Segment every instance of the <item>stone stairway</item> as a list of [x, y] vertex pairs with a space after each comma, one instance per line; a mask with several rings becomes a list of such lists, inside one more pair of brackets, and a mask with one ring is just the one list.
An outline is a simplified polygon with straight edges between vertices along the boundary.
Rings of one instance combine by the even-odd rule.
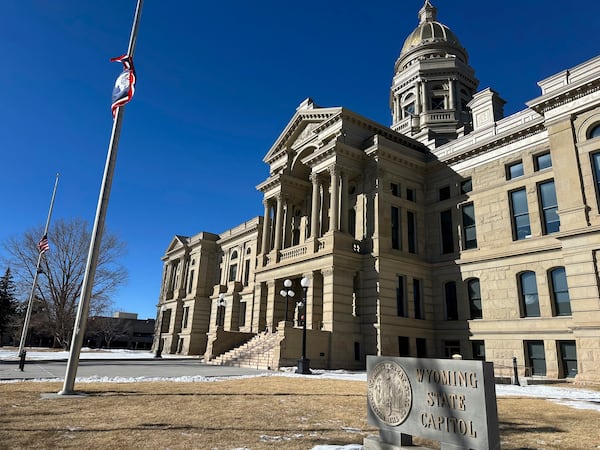
[[253, 368], [267, 370], [276, 369], [278, 365], [274, 358], [275, 350], [279, 345], [279, 337], [277, 333], [259, 333], [243, 345], [217, 356], [209, 361], [208, 364]]

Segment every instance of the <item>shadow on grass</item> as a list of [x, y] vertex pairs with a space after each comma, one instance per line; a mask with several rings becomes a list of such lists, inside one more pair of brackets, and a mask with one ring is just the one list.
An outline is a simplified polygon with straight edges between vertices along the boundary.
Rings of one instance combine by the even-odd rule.
[[499, 426], [501, 435], [506, 436], [512, 434], [535, 433], [565, 433], [565, 430], [552, 426], [536, 426], [529, 423], [522, 423], [514, 422], [500, 421]]
[[305, 392], [269, 392], [243, 393], [221, 392], [209, 392], [197, 393], [183, 392], [179, 393], [165, 392], [156, 392], [148, 393], [131, 391], [105, 392], [86, 392], [82, 391], [78, 393], [87, 397], [101, 397], [120, 396], [125, 397], [129, 396], [136, 397], [152, 396], [173, 397], [183, 396], [196, 397], [213, 397], [217, 396], [232, 397], [242, 396], [247, 397], [273, 397], [282, 396], [305, 397], [321, 397], [364, 398], [364, 394], [309, 393]]
[[[292, 433], [296, 435], [302, 433], [314, 433], [319, 432], [323, 433], [344, 431], [339, 426], [333, 427], [315, 427], [304, 429], [300, 428], [294, 429], [279, 427], [258, 427], [254, 428], [250, 427], [234, 427], [186, 425], [172, 425], [165, 423], [142, 423], [137, 425], [122, 427], [98, 428], [87, 427], [83, 428], [75, 427], [23, 427], [13, 428], [4, 426], [2, 430], [6, 432], [45, 432], [58, 433], [62, 432], [81, 433], [100, 433], [123, 432], [156, 430], [169, 431], [210, 432], [250, 432], [271, 433]], [[365, 434], [372, 433], [372, 430], [356, 430], [352, 434]]]

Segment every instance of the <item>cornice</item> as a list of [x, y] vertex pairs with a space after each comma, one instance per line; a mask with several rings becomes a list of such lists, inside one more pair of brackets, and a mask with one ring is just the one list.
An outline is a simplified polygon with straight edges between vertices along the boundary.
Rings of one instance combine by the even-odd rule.
[[474, 143], [466, 148], [443, 156], [437, 156], [435, 150], [433, 153], [439, 161], [449, 164], [453, 164], [472, 157], [491, 151], [498, 149], [536, 135], [542, 132], [546, 129], [542, 116], [534, 123], [529, 123], [525, 126], [508, 131]]

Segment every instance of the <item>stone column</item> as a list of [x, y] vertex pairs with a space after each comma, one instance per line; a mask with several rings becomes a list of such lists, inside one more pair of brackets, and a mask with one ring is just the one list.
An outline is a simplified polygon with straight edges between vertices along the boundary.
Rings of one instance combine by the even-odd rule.
[[266, 308], [267, 306], [266, 317], [266, 325], [270, 332], [274, 330], [277, 324], [274, 320], [275, 306], [276, 299], [275, 284], [275, 280], [270, 280], [266, 282], [267, 290], [267, 301]]
[[[304, 313], [307, 326], [307, 329], [317, 329], [317, 324], [314, 323], [315, 317], [314, 318], [315, 310], [314, 297], [315, 287], [315, 280], [312, 272], [310, 272], [301, 274], [303, 278], [307, 278], [309, 282], [308, 288], [306, 294], [306, 298], [304, 299], [306, 303]], [[303, 288], [302, 290], [301, 295], [304, 296]]]
[[275, 244], [274, 249], [277, 253], [281, 249], [281, 245], [283, 229], [283, 197], [281, 193], [277, 197], [276, 219], [275, 222]]
[[315, 239], [319, 236], [320, 221], [319, 220], [319, 182], [317, 173], [311, 173], [312, 189], [311, 215], [310, 234], [310, 238]]
[[456, 81], [452, 79], [450, 79], [448, 83], [449, 99], [448, 109], [455, 109], [458, 113], [458, 109], [456, 104], [455, 103], [455, 87]]
[[262, 237], [261, 254], [266, 255], [269, 249], [269, 240], [270, 235], [269, 231], [270, 225], [270, 207], [268, 198], [263, 200], [264, 209], [263, 228], [262, 233]]
[[348, 199], [349, 195], [348, 184], [348, 174], [342, 171], [341, 176], [342, 185], [341, 206], [340, 208], [341, 212], [341, 219], [340, 230], [345, 232], [349, 231], [348, 222], [348, 211], [349, 203]]
[[426, 84], [423, 80], [420, 85], [421, 101], [420, 103], [422, 107], [422, 112], [427, 114], [428, 108], [427, 102], [428, 100], [426, 93]]
[[321, 236], [331, 229], [331, 223], [329, 215], [330, 211], [330, 185], [327, 184], [327, 180], [322, 180], [321, 209], [321, 216], [320, 214], [321, 225], [320, 234]]
[[419, 115], [421, 112], [421, 103], [422, 99], [421, 90], [421, 81], [417, 81], [416, 86], [415, 95], [416, 93], [415, 110], [415, 115]]
[[330, 213], [330, 222], [329, 231], [339, 231], [339, 170], [335, 166], [331, 166], [329, 170], [331, 178], [331, 190]]

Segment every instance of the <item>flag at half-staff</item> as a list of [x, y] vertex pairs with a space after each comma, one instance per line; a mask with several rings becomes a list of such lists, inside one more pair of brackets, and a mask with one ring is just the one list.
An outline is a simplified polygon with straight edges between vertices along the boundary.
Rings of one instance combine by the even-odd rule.
[[122, 56], [111, 58], [110, 62], [121, 62], [123, 65], [123, 72], [117, 77], [112, 95], [112, 106], [111, 106], [113, 118], [115, 117], [117, 108], [122, 106], [128, 103], [134, 95], [136, 78], [135, 69], [134, 69], [132, 57], [128, 55], [122, 55]]
[[47, 234], [46, 233], [38, 243], [38, 249], [40, 253], [43, 253], [49, 250], [49, 244], [47, 236]]

